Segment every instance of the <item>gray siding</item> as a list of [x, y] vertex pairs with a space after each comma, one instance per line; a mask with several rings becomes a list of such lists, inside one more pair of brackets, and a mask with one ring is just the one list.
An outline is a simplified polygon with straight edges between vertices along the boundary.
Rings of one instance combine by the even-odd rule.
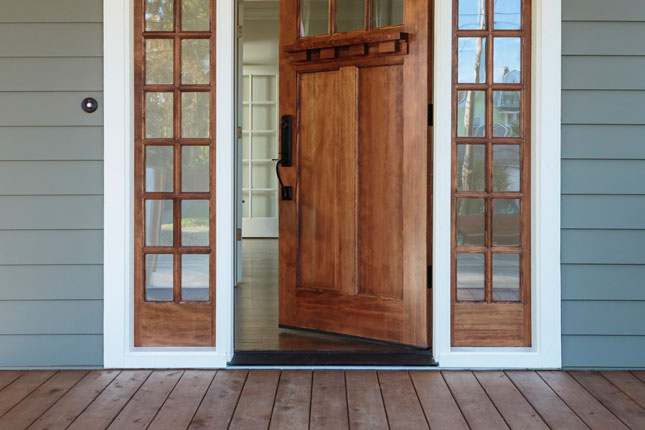
[[645, 367], [645, 118], [642, 108], [645, 104], [645, 17], [645, 3], [641, 0], [563, 0], [563, 50], [562, 201], [562, 331], [563, 363], [564, 367]]
[[102, 287], [103, 172], [102, 109], [90, 116], [81, 111], [80, 102], [86, 96], [96, 97], [102, 105], [102, 0], [0, 0], [0, 367], [31, 367], [102, 366]]

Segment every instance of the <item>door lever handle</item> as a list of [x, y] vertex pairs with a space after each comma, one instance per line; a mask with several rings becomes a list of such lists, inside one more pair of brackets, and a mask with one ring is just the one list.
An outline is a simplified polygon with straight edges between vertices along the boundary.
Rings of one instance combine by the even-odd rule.
[[281, 190], [281, 199], [288, 201], [293, 200], [293, 187], [284, 185], [280, 173], [280, 166], [288, 167], [292, 166], [293, 132], [292, 134], [293, 116], [291, 115], [283, 115], [281, 118], [280, 130], [281, 134], [281, 145], [280, 158], [276, 164], [276, 174], [280, 184]]

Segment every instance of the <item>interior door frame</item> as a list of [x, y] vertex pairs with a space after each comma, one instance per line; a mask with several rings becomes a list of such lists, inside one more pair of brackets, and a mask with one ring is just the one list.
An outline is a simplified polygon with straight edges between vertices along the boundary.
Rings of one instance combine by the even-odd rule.
[[[534, 346], [528, 350], [521, 348], [450, 348], [450, 235], [451, 71], [452, 55], [451, 40], [452, 0], [434, 0], [434, 61], [433, 84], [434, 91], [433, 166], [433, 353], [442, 368], [458, 367], [525, 368], [561, 368], [560, 220], [561, 36], [561, 0], [545, 0], [533, 2], [532, 139], [532, 309]], [[104, 314], [103, 359], [105, 368], [223, 368], [232, 357], [234, 333], [233, 320], [233, 290], [235, 282], [235, 189], [233, 145], [220, 144], [216, 146], [217, 165], [216, 262], [217, 331], [215, 348], [133, 348], [133, 284], [132, 280], [133, 200], [132, 140], [133, 112], [132, 0], [104, 0], [104, 99]], [[235, 1], [217, 0], [217, 71], [217, 142], [235, 142], [233, 110], [235, 103]]]

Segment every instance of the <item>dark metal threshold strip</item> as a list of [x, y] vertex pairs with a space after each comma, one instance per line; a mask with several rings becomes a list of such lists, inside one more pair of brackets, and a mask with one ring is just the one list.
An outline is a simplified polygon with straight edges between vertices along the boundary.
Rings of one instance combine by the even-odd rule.
[[227, 365], [234, 366], [434, 366], [438, 365], [433, 358], [431, 350], [392, 351], [274, 351], [235, 351], [233, 358]]

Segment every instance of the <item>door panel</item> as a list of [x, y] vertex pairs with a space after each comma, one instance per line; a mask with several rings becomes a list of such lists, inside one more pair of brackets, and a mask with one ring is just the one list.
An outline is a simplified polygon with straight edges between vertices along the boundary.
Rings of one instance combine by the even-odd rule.
[[[332, 12], [326, 35], [299, 38], [297, 0], [281, 1], [280, 28], [280, 115], [291, 115], [295, 118], [293, 166], [279, 168], [284, 184], [294, 188], [293, 200], [280, 200], [280, 324], [426, 347], [428, 342], [427, 265], [427, 201], [428, 135], [427, 116], [428, 90], [428, 1], [410, 1], [405, 4], [404, 25], [380, 29], [372, 28], [367, 16], [364, 30], [335, 34], [336, 23]], [[371, 0], [366, 0], [366, 10], [371, 10]]]

